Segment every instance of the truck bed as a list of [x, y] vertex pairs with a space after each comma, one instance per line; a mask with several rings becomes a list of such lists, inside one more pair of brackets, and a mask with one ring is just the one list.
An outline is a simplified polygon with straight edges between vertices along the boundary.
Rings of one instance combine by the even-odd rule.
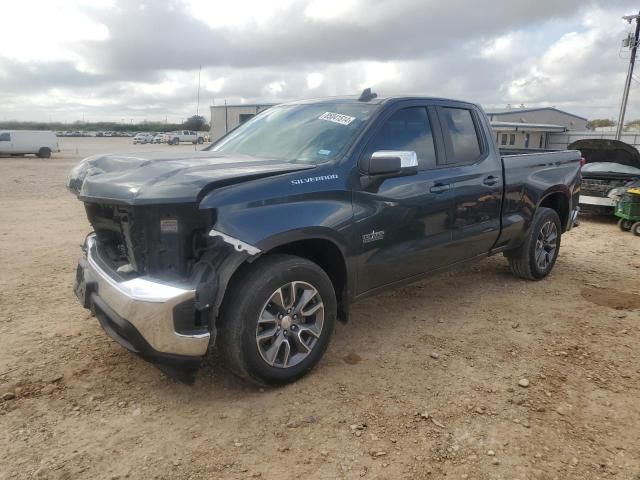
[[[514, 245], [521, 241], [522, 232], [526, 231], [527, 215], [524, 209], [534, 209], [540, 197], [549, 193], [544, 191], [554, 184], [558, 185], [558, 178], [562, 179], [562, 190], [557, 190], [566, 196], [558, 198], [573, 198], [579, 189], [580, 183], [579, 169], [582, 156], [580, 152], [575, 150], [543, 152], [520, 154], [501, 154], [505, 187], [502, 214], [502, 231], [496, 246], [498, 248], [508, 245]], [[561, 218], [563, 225], [563, 229], [567, 229], [569, 218]], [[568, 208], [564, 211], [571, 211], [572, 205]]]

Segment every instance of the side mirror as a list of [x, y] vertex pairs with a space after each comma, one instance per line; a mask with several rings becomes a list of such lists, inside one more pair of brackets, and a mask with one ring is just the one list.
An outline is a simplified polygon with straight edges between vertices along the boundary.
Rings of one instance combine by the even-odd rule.
[[369, 159], [364, 158], [360, 163], [361, 170], [370, 176], [397, 176], [410, 175], [416, 173], [418, 169], [418, 163], [416, 151], [401, 151], [381, 150], [373, 153]]

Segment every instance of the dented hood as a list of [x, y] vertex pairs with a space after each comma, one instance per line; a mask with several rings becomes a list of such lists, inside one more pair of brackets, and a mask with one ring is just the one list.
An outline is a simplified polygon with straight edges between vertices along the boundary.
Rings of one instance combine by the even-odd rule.
[[130, 154], [118, 154], [98, 155], [84, 159], [70, 172], [67, 187], [83, 201], [105, 201], [124, 204], [187, 203], [198, 201], [203, 194], [218, 186], [224, 186], [249, 180], [313, 168], [312, 166], [241, 155], [223, 155], [205, 151], [194, 152], [154, 152]]

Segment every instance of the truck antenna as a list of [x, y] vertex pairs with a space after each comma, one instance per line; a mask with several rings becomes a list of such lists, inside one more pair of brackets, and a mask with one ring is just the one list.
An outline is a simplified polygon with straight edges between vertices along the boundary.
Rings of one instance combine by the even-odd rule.
[[361, 94], [358, 100], [359, 101], [366, 102], [371, 100], [377, 97], [377, 93], [372, 92], [370, 88], [365, 88]]

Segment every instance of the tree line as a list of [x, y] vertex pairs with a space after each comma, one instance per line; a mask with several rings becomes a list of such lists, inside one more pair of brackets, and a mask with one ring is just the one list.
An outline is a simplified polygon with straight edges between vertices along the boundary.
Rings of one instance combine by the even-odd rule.
[[156, 131], [170, 131], [184, 129], [198, 131], [206, 131], [211, 128], [203, 116], [195, 115], [188, 118], [185, 122], [181, 123], [147, 122], [129, 123], [109, 122], [87, 122], [77, 121], [72, 123], [33, 121], [0, 121], [0, 129], [11, 130], [42, 130], [65, 131], [80, 131], [95, 132], [102, 131], [125, 132]]
[[[618, 123], [610, 119], [592, 119], [587, 124], [587, 128], [591, 130], [600, 127], [614, 127]], [[625, 123], [625, 129], [640, 129], [640, 119], [635, 119]]]

